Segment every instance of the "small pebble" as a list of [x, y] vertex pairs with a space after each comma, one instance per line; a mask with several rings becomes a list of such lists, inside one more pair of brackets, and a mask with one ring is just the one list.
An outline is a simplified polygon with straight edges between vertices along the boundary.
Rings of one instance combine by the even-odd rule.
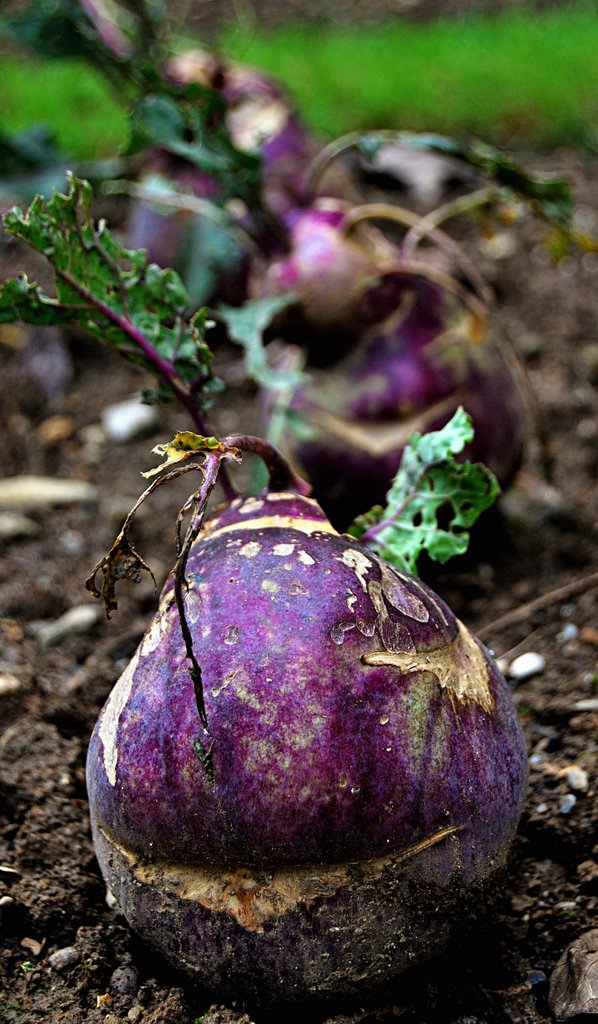
[[83, 536], [78, 530], [68, 529], [61, 532], [59, 539], [59, 543], [61, 548], [66, 554], [76, 556], [82, 554], [85, 548], [85, 541]]
[[45, 944], [45, 940], [40, 941], [30, 937], [24, 937], [20, 942], [20, 946], [23, 948], [33, 956], [37, 957], [41, 952]]
[[100, 423], [94, 423], [82, 428], [78, 431], [77, 438], [82, 446], [81, 457], [84, 464], [90, 466], [95, 466], [99, 460], [105, 447], [106, 441], [106, 435]]
[[98, 621], [103, 613], [99, 605], [84, 604], [71, 608], [56, 620], [40, 626], [37, 630], [37, 642], [40, 649], [45, 649], [59, 644], [67, 637], [73, 634], [80, 634], [88, 632]]
[[0, 864], [0, 878], [4, 883], [18, 881], [21, 877], [21, 872], [17, 869], [5, 864]]
[[80, 952], [73, 946], [60, 949], [56, 951], [48, 957], [48, 965], [57, 972], [61, 972], [79, 963], [80, 959]]
[[97, 498], [98, 492], [96, 487], [84, 480], [28, 475], [7, 477], [0, 481], [0, 505], [16, 508], [53, 506], [94, 502]]
[[506, 259], [514, 255], [519, 246], [517, 237], [513, 234], [504, 230], [503, 232], [496, 232], [488, 239], [483, 242], [481, 246], [484, 255], [493, 260], [501, 260]]
[[541, 753], [537, 753], [530, 756], [529, 761], [530, 765], [537, 765], [542, 763], [543, 757]]
[[38, 426], [36, 431], [39, 441], [45, 446], [55, 446], [66, 440], [72, 436], [74, 429], [74, 422], [72, 417], [58, 414], [47, 418]]
[[136, 1004], [130, 1008], [127, 1014], [127, 1020], [135, 1024], [140, 1021], [144, 1013], [144, 1009], [140, 1004]]
[[574, 790], [580, 792], [587, 792], [589, 785], [589, 780], [588, 773], [583, 769], [575, 765], [573, 765], [567, 770], [566, 779], [569, 786]]
[[579, 633], [578, 627], [572, 623], [567, 623], [557, 635], [557, 642], [564, 643], [578, 637]]
[[111, 976], [108, 987], [112, 994], [127, 996], [132, 996], [136, 994], [139, 986], [139, 980], [138, 973], [133, 966], [124, 965], [115, 969]]
[[117, 900], [111, 890], [107, 888], [106, 891], [105, 900], [107, 907], [111, 910], [119, 909], [119, 905]]
[[107, 435], [110, 440], [117, 443], [124, 443], [145, 435], [153, 430], [159, 422], [160, 416], [156, 406], [146, 405], [141, 402], [140, 396], [136, 395], [124, 401], [113, 404], [105, 408], [102, 415], [102, 424]]
[[0, 542], [7, 542], [18, 539], [28, 537], [33, 537], [39, 534], [40, 528], [36, 522], [22, 514], [5, 512], [0, 514]]
[[562, 798], [559, 804], [559, 813], [563, 815], [569, 815], [573, 810], [577, 802], [575, 794], [567, 793]]
[[578, 711], [598, 711], [598, 698], [589, 698], [587, 699], [583, 699], [574, 703], [573, 708]]
[[577, 910], [578, 908], [576, 901], [572, 900], [562, 901], [555, 904], [555, 910], [563, 912], [569, 912]]
[[536, 813], [541, 814], [543, 814], [547, 813], [548, 809], [548, 805], [546, 803], [542, 803], [536, 806]]
[[532, 988], [547, 983], [547, 975], [543, 971], [534, 969], [529, 972], [526, 979], [526, 983]]
[[11, 695], [19, 692], [22, 687], [22, 682], [15, 675], [0, 673], [0, 697]]
[[543, 672], [546, 664], [545, 659], [542, 655], [536, 652], [526, 652], [513, 660], [510, 665], [508, 670], [508, 674], [511, 679], [521, 682], [533, 676]]

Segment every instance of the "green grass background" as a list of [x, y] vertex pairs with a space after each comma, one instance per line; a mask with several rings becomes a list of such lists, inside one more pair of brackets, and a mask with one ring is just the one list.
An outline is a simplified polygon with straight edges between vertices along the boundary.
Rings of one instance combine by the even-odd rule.
[[[329, 139], [355, 128], [392, 127], [415, 130], [433, 130], [456, 134], [471, 133], [513, 148], [547, 148], [562, 144], [598, 149], [598, 5], [579, 3], [540, 13], [521, 11], [416, 24], [399, 19], [383, 25], [348, 28], [312, 28], [302, 25], [249, 36], [239, 29], [231, 29], [219, 42], [223, 54], [261, 67], [277, 75], [289, 88], [309, 125]], [[116, 97], [111, 95], [101, 77], [85, 67], [67, 63], [44, 63], [3, 55], [0, 78], [0, 127], [12, 131], [42, 122], [53, 127], [59, 147], [79, 159], [113, 155], [126, 138], [126, 119]]]

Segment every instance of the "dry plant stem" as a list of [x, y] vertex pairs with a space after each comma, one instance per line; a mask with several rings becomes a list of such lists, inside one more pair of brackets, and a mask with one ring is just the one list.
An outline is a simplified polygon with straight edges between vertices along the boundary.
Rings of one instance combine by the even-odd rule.
[[[200, 487], [185, 506], [177, 522], [177, 527], [180, 531], [181, 515], [190, 507], [195, 508], [180, 549], [174, 571], [175, 579], [175, 597], [186, 653], [190, 663], [190, 673], [194, 687], [195, 699], [201, 724], [209, 741], [208, 725], [203, 690], [201, 668], [194, 654], [192, 638], [185, 612], [184, 592], [188, 592], [188, 584], [185, 573], [187, 561], [192, 544], [199, 533], [206, 513], [208, 501], [217, 481], [220, 464], [224, 456], [220, 451], [207, 455], [202, 467], [203, 479]], [[211, 746], [201, 743], [204, 763], [209, 769]]]
[[480, 639], [489, 638], [497, 632], [519, 622], [525, 621], [537, 612], [561, 600], [565, 600], [580, 592], [598, 587], [598, 571], [587, 576], [578, 578], [512, 610], [501, 616], [492, 623], [476, 631]]
[[538, 450], [537, 458], [539, 462], [539, 468], [542, 478], [550, 483], [553, 477], [553, 458], [551, 450], [551, 441], [536, 391], [532, 385], [528, 370], [511, 339], [503, 332], [500, 339], [501, 351], [512, 372], [516, 384], [519, 388], [523, 398], [529, 427], [529, 434], [534, 440]]
[[411, 228], [407, 233], [403, 242], [403, 249], [406, 255], [411, 257], [422, 239], [430, 234], [438, 228], [440, 224], [459, 215], [466, 214], [493, 204], [500, 196], [499, 190], [493, 186], [479, 190], [446, 203], [422, 217]]
[[529, 646], [530, 642], [535, 642], [546, 629], [546, 623], [535, 629], [521, 641], [507, 650], [499, 653], [493, 651], [493, 656], [504, 660], [509, 663], [523, 650]]
[[376, 268], [378, 278], [382, 278], [387, 274], [395, 273], [422, 277], [438, 285], [446, 291], [454, 295], [469, 308], [475, 318], [485, 322], [487, 315], [487, 304], [480, 299], [449, 274], [421, 260], [413, 260], [401, 259], [394, 262], [382, 263]]
[[[207, 454], [202, 466], [203, 480], [200, 488], [188, 501], [180, 512], [177, 523], [179, 553], [174, 571], [175, 583], [175, 597], [185, 649], [190, 665], [190, 673], [194, 688], [195, 700], [204, 734], [203, 740], [198, 740], [197, 752], [207, 772], [212, 770], [212, 741], [210, 737], [203, 689], [201, 668], [194, 653], [192, 636], [186, 616], [184, 597], [189, 589], [186, 574], [186, 566], [191, 548], [202, 527], [210, 497], [217, 481], [222, 462], [227, 458], [227, 453], [220, 451]], [[304, 495], [310, 492], [310, 486], [294, 473], [288, 462], [267, 440], [251, 435], [233, 435], [223, 439], [222, 444], [229, 449], [239, 449], [242, 453], [250, 452], [260, 456], [268, 468], [270, 489], [276, 491], [289, 489]], [[180, 539], [182, 519], [190, 509], [194, 509], [183, 540]]]
[[[321, 150], [312, 163], [304, 185], [304, 199], [308, 204], [313, 200], [317, 186], [329, 166], [345, 153], [358, 148], [363, 136], [363, 132], [351, 132], [335, 140]], [[393, 130], [381, 130], [374, 133], [381, 141], [396, 141], [398, 133]]]
[[[401, 246], [401, 251], [408, 260], [414, 259], [415, 247], [407, 245], [407, 240], [415, 230], [419, 239], [427, 237], [454, 259], [469, 278], [471, 283], [482, 300], [488, 304], [493, 300], [492, 292], [475, 265], [458, 243], [436, 227], [432, 219], [436, 214], [423, 218], [409, 210], [389, 203], [369, 203], [354, 207], [346, 214], [343, 223], [343, 231], [346, 236], [361, 222], [372, 220], [383, 220], [400, 224], [410, 228]], [[446, 207], [441, 207], [438, 214]]]

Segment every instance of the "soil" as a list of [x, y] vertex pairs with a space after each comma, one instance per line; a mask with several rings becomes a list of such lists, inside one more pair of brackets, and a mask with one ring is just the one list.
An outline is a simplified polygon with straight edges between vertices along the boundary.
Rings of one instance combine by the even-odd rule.
[[[109, 622], [101, 617], [50, 643], [46, 627], [69, 609], [91, 604], [83, 580], [110, 546], [124, 516], [143, 487], [139, 472], [153, 464], [150, 448], [186, 425], [172, 408], [164, 410], [150, 435], [122, 444], [108, 442], [100, 424], [104, 407], [135, 392], [146, 382], [142, 373], [88, 340], [69, 337], [66, 351], [46, 346], [47, 363], [22, 346], [23, 336], [4, 328], [0, 352], [5, 387], [2, 396], [2, 454], [6, 475], [35, 474], [87, 480], [97, 487], [96, 497], [82, 504], [27, 508], [23, 536], [6, 541], [0, 572], [0, 1020], [12, 1024], [27, 1022], [181, 1024], [272, 1024], [281, 1013], [236, 1005], [233, 992], [222, 1007], [155, 956], [130, 932], [117, 907], [108, 902], [90, 838], [84, 771], [87, 743], [100, 707], [134, 650], [157, 602], [152, 584], [123, 585], [119, 610]], [[598, 336], [598, 257], [571, 251], [556, 267], [547, 255], [542, 227], [526, 217], [484, 244], [468, 243], [498, 292], [497, 325], [525, 365], [550, 447], [550, 479], [544, 477], [541, 444], [532, 435], [522, 472], [476, 540], [471, 556], [435, 574], [434, 587], [500, 657], [535, 651], [545, 664], [533, 677], [511, 682], [530, 751], [530, 784], [504, 887], [494, 914], [479, 930], [381, 996], [366, 991], [358, 1005], [284, 1009], [289, 1021], [379, 1024], [400, 1019], [405, 1024], [537, 1024], [550, 1019], [548, 981], [565, 948], [593, 927], [598, 903], [598, 811], [596, 803], [598, 699]], [[174, 557], [174, 519], [186, 495], [185, 483], [176, 492], [161, 488], [140, 516], [135, 539], [160, 582]], [[579, 194], [577, 221], [587, 229], [598, 230], [598, 161], [558, 152], [539, 163], [572, 177]], [[253, 429], [252, 390], [245, 384], [232, 384], [217, 427], [225, 432]], [[1, 252], [3, 276], [33, 262], [12, 242]], [[235, 355], [224, 349], [217, 358], [230, 380], [235, 378]]]

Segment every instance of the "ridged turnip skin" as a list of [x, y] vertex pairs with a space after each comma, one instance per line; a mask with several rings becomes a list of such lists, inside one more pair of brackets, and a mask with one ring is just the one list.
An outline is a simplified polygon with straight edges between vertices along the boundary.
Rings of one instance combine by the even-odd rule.
[[314, 501], [285, 493], [235, 502], [209, 522], [190, 553], [187, 613], [203, 683], [211, 743], [212, 771], [207, 771], [197, 751], [205, 744], [170, 585], [147, 635], [108, 700], [92, 737], [88, 760], [88, 785], [94, 836], [100, 867], [132, 927], [171, 959], [213, 990], [267, 1001], [344, 994], [386, 982], [445, 945], [464, 907], [476, 902], [502, 868], [517, 824], [527, 778], [525, 745], [508, 689], [488, 654], [422, 582], [391, 569], [351, 538], [336, 534]]

